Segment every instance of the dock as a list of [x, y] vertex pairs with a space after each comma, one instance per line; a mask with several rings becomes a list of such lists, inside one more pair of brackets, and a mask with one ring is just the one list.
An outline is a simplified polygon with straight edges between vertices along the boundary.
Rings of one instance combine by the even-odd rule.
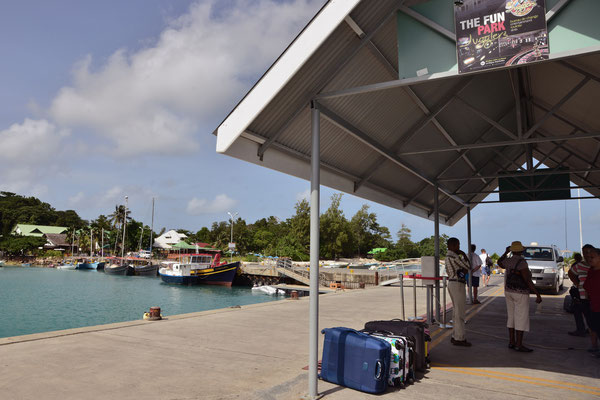
[[[208, 399], [300, 399], [307, 394], [308, 334], [308, 296], [296, 300], [287, 300], [181, 315], [166, 316], [162, 321], [136, 321], [0, 339], [1, 367], [0, 390], [4, 399], [111, 399]], [[600, 360], [592, 358], [586, 351], [590, 339], [569, 336], [565, 333], [573, 328], [573, 316], [562, 311], [563, 294], [558, 296], [543, 295], [542, 307], [531, 306], [531, 331], [524, 341], [536, 350], [530, 354], [518, 353], [507, 348], [503, 289], [499, 278], [493, 278], [493, 286], [482, 288], [481, 305], [468, 306], [467, 339], [474, 343], [470, 349], [450, 345], [449, 330], [433, 330], [431, 348], [432, 368], [414, 384], [400, 390], [390, 390], [382, 395], [371, 395], [319, 381], [319, 391], [324, 399], [378, 399], [382, 398], [459, 399], [565, 398], [590, 399], [599, 397]], [[367, 320], [400, 318], [398, 285], [332, 292], [320, 296], [320, 328], [342, 326], [360, 329]], [[417, 288], [418, 313], [425, 314], [425, 290]], [[412, 309], [412, 288], [405, 287], [407, 311]]]

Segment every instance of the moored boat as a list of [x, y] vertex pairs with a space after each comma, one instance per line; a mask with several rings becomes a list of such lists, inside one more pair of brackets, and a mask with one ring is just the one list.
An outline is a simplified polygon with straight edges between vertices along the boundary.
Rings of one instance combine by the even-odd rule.
[[115, 275], [127, 275], [128, 269], [129, 269], [129, 265], [124, 261], [126, 260], [118, 259], [113, 259], [112, 262], [105, 264], [104, 271], [106, 274]]
[[220, 263], [220, 251], [213, 254], [210, 253], [185, 255], [180, 262], [171, 263], [166, 266], [159, 269], [159, 274], [162, 280], [167, 283], [186, 285], [205, 284], [210, 285], [231, 286], [239, 268], [241, 262], [225, 263], [227, 262]]
[[150, 260], [141, 258], [137, 258], [130, 261], [129, 265], [134, 269], [132, 271], [134, 276], [149, 276], [156, 277], [158, 274], [158, 264], [153, 264]]

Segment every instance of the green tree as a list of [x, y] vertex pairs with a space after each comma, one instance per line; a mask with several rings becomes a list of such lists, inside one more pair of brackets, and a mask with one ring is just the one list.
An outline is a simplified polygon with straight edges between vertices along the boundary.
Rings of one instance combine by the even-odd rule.
[[[420, 256], [435, 256], [435, 236], [430, 236], [432, 237], [422, 239], [419, 243]], [[445, 234], [441, 234], [439, 239], [440, 247], [440, 257], [445, 257], [447, 253], [447, 241], [449, 238], [449, 236]]]
[[398, 240], [395, 247], [398, 251], [398, 255], [402, 258], [416, 258], [420, 257], [421, 253], [418, 245], [414, 243], [411, 239], [411, 230], [404, 224], [402, 224], [400, 230], [397, 232]]
[[342, 194], [333, 194], [331, 198], [331, 205], [320, 218], [321, 229], [320, 230], [320, 243], [321, 257], [325, 258], [336, 259], [340, 256], [351, 253], [351, 231], [349, 223], [340, 207]]

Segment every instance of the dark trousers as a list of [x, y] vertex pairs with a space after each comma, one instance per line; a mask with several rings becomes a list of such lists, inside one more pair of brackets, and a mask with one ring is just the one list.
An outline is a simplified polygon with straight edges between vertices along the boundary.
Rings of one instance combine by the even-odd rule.
[[587, 324], [589, 328], [590, 324], [590, 309], [589, 300], [582, 300], [574, 299], [573, 310], [576, 326], [576, 330], [579, 332], [586, 332], [586, 325], [584, 322], [584, 317]]

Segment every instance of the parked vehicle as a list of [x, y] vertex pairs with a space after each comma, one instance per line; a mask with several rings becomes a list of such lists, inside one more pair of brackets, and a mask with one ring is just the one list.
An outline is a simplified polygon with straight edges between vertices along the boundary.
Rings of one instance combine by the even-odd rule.
[[553, 245], [540, 245], [534, 243], [524, 248], [523, 257], [527, 260], [532, 276], [532, 280], [537, 289], [547, 289], [551, 290], [552, 294], [558, 294], [563, 288], [565, 273], [565, 265], [563, 257], [559, 253], [557, 246]]

